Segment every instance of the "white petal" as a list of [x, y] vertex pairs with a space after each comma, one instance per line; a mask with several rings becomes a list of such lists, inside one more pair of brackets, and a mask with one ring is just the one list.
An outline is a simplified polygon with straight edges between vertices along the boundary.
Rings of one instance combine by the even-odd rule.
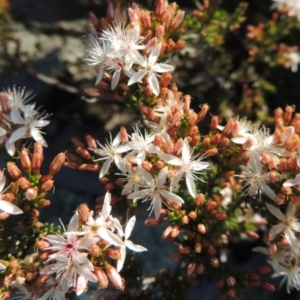
[[159, 195], [155, 195], [153, 198], [153, 204], [152, 204], [153, 206], [155, 218], [157, 219], [159, 218], [162, 206], [161, 203], [161, 197], [160, 199]]
[[5, 142], [5, 146], [8, 154], [11, 156], [13, 156], [16, 150], [15, 148], [15, 144], [14, 143], [10, 143], [9, 140], [6, 140]]
[[248, 137], [233, 137], [235, 138], [231, 138], [231, 141], [237, 144], [243, 144], [247, 141]]
[[14, 108], [13, 107], [10, 113], [10, 115], [11, 121], [15, 124], [24, 124], [24, 119], [21, 117], [20, 112], [18, 109]]
[[120, 254], [121, 256], [117, 263], [117, 272], [120, 272], [123, 267], [125, 261], [126, 255], [126, 248], [125, 246], [121, 246], [120, 249]]
[[144, 78], [147, 73], [145, 70], [141, 70], [143, 71], [139, 71], [134, 74], [130, 79], [127, 84], [128, 86], [134, 83], [139, 82]]
[[182, 160], [175, 156], [170, 154], [162, 153], [158, 153], [158, 156], [163, 160], [169, 164], [177, 166], [181, 166], [183, 164]]
[[160, 188], [163, 184], [164, 186], [164, 184], [166, 180], [168, 168], [166, 167], [164, 167], [159, 173], [156, 180], [157, 182], [157, 187]]
[[280, 220], [283, 221], [285, 217], [284, 216], [280, 210], [281, 209], [279, 209], [268, 203], [266, 203], [266, 206], [269, 211], [276, 217]]
[[20, 208], [13, 204], [7, 201], [1, 200], [0, 201], [0, 210], [1, 210], [9, 214], [20, 214], [24, 212], [20, 209]]
[[111, 85], [111, 89], [114, 90], [118, 83], [120, 78], [120, 71], [115, 71], [112, 77]]
[[104, 67], [102, 63], [99, 65], [99, 69], [96, 80], [95, 85], [99, 85], [98, 84], [101, 80], [103, 76], [103, 73]]
[[158, 80], [154, 73], [151, 71], [149, 71], [148, 74], [148, 81], [154, 95], [158, 96], [160, 92], [160, 88]]
[[146, 189], [135, 192], [132, 193], [126, 198], [131, 199], [136, 199], [145, 198], [148, 194], [148, 190], [144, 190]]
[[26, 136], [27, 130], [28, 132], [28, 127], [24, 126], [23, 126], [19, 128], [13, 132], [8, 141], [10, 142], [8, 143], [13, 143], [18, 140], [21, 139], [25, 138]]
[[280, 234], [283, 230], [284, 229], [282, 224], [278, 224], [273, 226], [272, 226], [269, 233], [270, 237], [271, 242], [278, 234]]
[[149, 56], [148, 61], [152, 64], [156, 62], [158, 57], [159, 57], [161, 49], [161, 43], [160, 43], [156, 45], [151, 52]]
[[191, 177], [193, 176], [189, 176], [187, 173], [186, 178], [186, 182], [188, 190], [192, 197], [196, 198], [196, 189], [194, 181], [195, 180]]
[[126, 247], [127, 247], [131, 250], [136, 252], [140, 252], [147, 251], [147, 249], [142, 246], [133, 244], [133, 242], [129, 240], [126, 240], [125, 243]]
[[297, 176], [293, 179], [288, 180], [283, 183], [283, 186], [287, 187], [296, 186], [294, 185], [299, 185], [300, 183], [300, 174], [297, 174], [299, 175], [295, 175]]
[[77, 210], [72, 217], [68, 226], [67, 229], [68, 232], [76, 232], [79, 228], [79, 215]]
[[84, 267], [79, 266], [75, 266], [76, 271], [79, 275], [83, 276], [86, 280], [93, 282], [97, 282], [97, 278], [91, 271]]
[[190, 146], [187, 138], [184, 139], [184, 144], [182, 148], [182, 159], [185, 164], [189, 163], [190, 161], [191, 156], [190, 151]]
[[0, 191], [1, 193], [4, 188], [6, 182], [6, 178], [2, 172], [0, 179]]
[[172, 201], [174, 201], [180, 203], [184, 203], [184, 200], [179, 196], [175, 194], [165, 190], [161, 190], [161, 192], [160, 193], [166, 198]]
[[130, 235], [132, 231], [136, 221], [136, 217], [134, 216], [132, 217], [131, 217], [127, 223], [125, 230], [125, 240], [127, 240]]
[[111, 196], [110, 192], [106, 192], [103, 205], [101, 213], [104, 219], [104, 220], [110, 215], [112, 207], [110, 203], [111, 203]]
[[265, 194], [271, 199], [274, 201], [275, 201], [276, 195], [274, 191], [267, 185], [264, 185], [263, 188], [264, 195]]
[[102, 166], [99, 176], [99, 178], [102, 178], [107, 172], [113, 159], [112, 157], [111, 157], [107, 159]]
[[35, 141], [37, 141], [41, 142], [42, 146], [47, 147], [47, 144], [45, 140], [40, 132], [38, 128], [32, 127], [34, 128], [30, 128], [30, 132], [32, 137]]
[[116, 246], [120, 246], [124, 245], [124, 242], [115, 234], [111, 231], [102, 227], [101, 227], [98, 232], [98, 235], [103, 239], [109, 243]]
[[160, 63], [155, 66], [155, 71], [159, 73], [170, 72], [172, 72], [174, 69], [175, 68], [171, 65], [164, 63]]

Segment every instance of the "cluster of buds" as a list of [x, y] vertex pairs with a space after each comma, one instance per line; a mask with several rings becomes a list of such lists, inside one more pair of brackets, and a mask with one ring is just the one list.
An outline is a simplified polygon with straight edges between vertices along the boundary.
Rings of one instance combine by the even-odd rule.
[[14, 87], [8, 90], [0, 93], [0, 145], [4, 145], [9, 155], [14, 156], [16, 149], [15, 142], [19, 141], [26, 138], [32, 138], [36, 141], [40, 142], [42, 146], [47, 147], [47, 144], [42, 135], [40, 129], [51, 122], [45, 119], [49, 116], [43, 112], [41, 113], [36, 109], [35, 104], [27, 104], [33, 98], [32, 91], [25, 91], [25, 88], [18, 88]]

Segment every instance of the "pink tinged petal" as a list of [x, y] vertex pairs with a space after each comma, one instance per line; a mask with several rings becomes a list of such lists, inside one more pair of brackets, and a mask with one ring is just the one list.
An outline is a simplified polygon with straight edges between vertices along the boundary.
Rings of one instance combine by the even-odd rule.
[[36, 127], [31, 127], [30, 129], [30, 133], [32, 137], [35, 141], [37, 141], [41, 142], [41, 143], [43, 147], [47, 147], [47, 144], [45, 140], [39, 130], [40, 129], [34, 128]]
[[272, 226], [269, 233], [270, 237], [271, 242], [278, 234], [280, 234], [283, 230], [284, 229], [282, 224], [278, 224], [273, 226]]
[[122, 246], [121, 248], [120, 246], [120, 256], [121, 256], [117, 263], [117, 272], [120, 272], [123, 267], [125, 261], [126, 255], [126, 246]]
[[80, 266], [75, 266], [76, 272], [77, 273], [82, 276], [87, 280], [93, 282], [97, 282], [97, 277], [89, 270], [83, 266], [82, 267]]
[[167, 175], [168, 169], [167, 167], [164, 167], [159, 173], [156, 180], [157, 182], [157, 187], [159, 188], [165, 183]]
[[111, 157], [107, 159], [102, 166], [102, 167], [99, 174], [99, 178], [102, 178], [107, 172], [113, 160], [113, 158]]
[[8, 141], [10, 142], [8, 143], [13, 143], [18, 140], [21, 139], [25, 138], [27, 134], [28, 128], [29, 127], [23, 126], [19, 128], [13, 132]]
[[96, 80], [95, 85], [98, 85], [101, 80], [103, 76], [103, 73], [104, 67], [102, 62], [99, 66], [99, 69]]
[[297, 176], [293, 179], [288, 180], [283, 183], [283, 186], [287, 187], [296, 186], [294, 185], [299, 185], [300, 183], [300, 174], [297, 174], [299, 175], [295, 175]]
[[154, 211], [155, 218], [157, 219], [159, 218], [162, 206], [161, 201], [161, 197], [160, 199], [159, 195], [155, 195], [153, 198], [152, 203]]
[[80, 238], [78, 241], [78, 246], [79, 248], [83, 248], [88, 249], [90, 246], [95, 244], [99, 242], [99, 238]]
[[148, 81], [154, 95], [158, 96], [160, 92], [160, 88], [158, 80], [154, 73], [151, 71], [149, 71], [148, 74]]
[[147, 73], [145, 70], [140, 70], [142, 71], [137, 71], [129, 80], [127, 84], [128, 86], [133, 84], [137, 82], [139, 82], [144, 78]]
[[5, 143], [6, 150], [9, 155], [12, 156], [15, 154], [16, 148], [15, 150], [15, 145], [14, 143], [10, 143], [9, 140], [6, 140]]
[[168, 164], [176, 166], [182, 166], [183, 164], [182, 160], [175, 156], [170, 154], [162, 153], [158, 153], [158, 155], [160, 158], [161, 159], [168, 163]]
[[251, 185], [250, 185], [248, 189], [248, 195], [251, 197], [255, 196], [259, 190], [259, 186], [255, 184]]
[[263, 193], [267, 196], [274, 201], [275, 201], [276, 195], [274, 191], [267, 185], [264, 185], [263, 188]]
[[127, 240], [130, 235], [132, 231], [136, 221], [136, 217], [134, 216], [132, 217], [131, 217], [127, 223], [125, 230], [125, 240]]
[[20, 214], [24, 212], [20, 209], [20, 208], [13, 204], [7, 201], [1, 200], [0, 201], [0, 210], [1, 210], [9, 214]]
[[53, 245], [60, 245], [66, 241], [66, 239], [59, 235], [48, 235], [43, 239], [45, 239], [51, 243]]
[[161, 194], [166, 198], [172, 201], [174, 201], [180, 203], [184, 203], [184, 200], [179, 196], [175, 194], [165, 190], [161, 190], [160, 193]]
[[67, 228], [67, 231], [70, 232], [76, 232], [78, 230], [79, 226], [79, 218], [78, 211], [76, 211], [74, 215], [73, 215]]
[[137, 252], [141, 252], [146, 251], [148, 250], [142, 246], [133, 244], [133, 242], [129, 240], [126, 240], [125, 243], [126, 247], [133, 251]]
[[285, 217], [281, 211], [279, 211], [281, 210], [268, 203], [266, 203], [266, 206], [269, 211], [277, 218], [282, 221], [286, 218]]
[[196, 189], [194, 180], [192, 176], [187, 174], [186, 177], [186, 183], [188, 190], [192, 197], [196, 198]]
[[101, 227], [98, 231], [98, 235], [104, 240], [109, 243], [116, 246], [120, 246], [124, 245], [124, 242], [116, 235], [111, 231], [103, 227]]

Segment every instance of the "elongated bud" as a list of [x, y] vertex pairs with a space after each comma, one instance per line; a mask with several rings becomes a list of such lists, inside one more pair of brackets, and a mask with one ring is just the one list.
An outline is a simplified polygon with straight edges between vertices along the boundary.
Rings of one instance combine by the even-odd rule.
[[187, 275], [190, 276], [194, 275], [196, 268], [196, 263], [194, 262], [192, 262], [188, 265], [187, 270]]
[[108, 277], [107, 276], [105, 272], [102, 268], [95, 268], [94, 273], [97, 279], [99, 285], [102, 289], [106, 289], [109, 283]]
[[217, 130], [217, 126], [219, 125], [219, 120], [218, 116], [213, 116], [211, 120], [210, 128], [212, 132], [213, 131]]
[[77, 153], [82, 157], [87, 160], [90, 160], [91, 159], [91, 155], [88, 150], [84, 147], [79, 147], [76, 149], [76, 153]]
[[28, 152], [29, 151], [25, 148], [24, 147], [21, 151], [20, 156], [20, 161], [22, 168], [25, 172], [30, 173], [31, 169], [31, 162]]
[[294, 107], [292, 106], [286, 106], [283, 118], [286, 123], [290, 123], [291, 121], [294, 110]]
[[53, 180], [48, 180], [42, 184], [42, 191], [45, 193], [49, 191], [53, 188], [54, 182]]
[[81, 204], [77, 209], [79, 215], [79, 219], [81, 223], [85, 224], [88, 220], [88, 219], [90, 216], [91, 215], [90, 210], [87, 204], [83, 203], [85, 204]]
[[49, 168], [49, 174], [53, 175], [57, 173], [58, 172], [65, 161], [66, 158], [65, 153], [59, 153], [53, 160]]
[[19, 168], [18, 168], [14, 162], [8, 162], [7, 165], [7, 169], [10, 175], [14, 180], [18, 180], [22, 175], [22, 173]]
[[124, 281], [120, 275], [117, 271], [115, 267], [112, 266], [106, 262], [105, 261], [105, 265], [104, 263], [106, 273], [109, 279], [116, 288], [122, 290], [124, 289]]
[[183, 21], [185, 14], [185, 12], [181, 10], [178, 10], [175, 17], [172, 19], [171, 23], [171, 27], [172, 29], [176, 29], [179, 28], [179, 27]]
[[112, 248], [108, 248], [105, 252], [107, 256], [114, 260], [119, 260], [121, 257], [120, 251], [118, 249]]
[[261, 282], [260, 286], [265, 289], [270, 291], [274, 291], [276, 290], [275, 286], [269, 283], [265, 282]]

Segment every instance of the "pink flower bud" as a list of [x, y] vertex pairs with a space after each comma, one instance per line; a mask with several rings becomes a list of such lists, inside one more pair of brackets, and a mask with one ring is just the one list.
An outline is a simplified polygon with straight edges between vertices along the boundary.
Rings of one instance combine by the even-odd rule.
[[290, 126], [286, 128], [285, 128], [280, 137], [281, 142], [283, 143], [290, 140], [294, 135], [295, 134], [295, 130], [294, 126]]
[[124, 281], [123, 279], [117, 271], [116, 268], [107, 263], [105, 263], [105, 267], [106, 273], [109, 279], [116, 288], [122, 290], [124, 289]]
[[102, 268], [95, 268], [94, 273], [97, 279], [99, 286], [103, 289], [107, 288], [107, 287], [109, 283], [108, 278], [105, 272]]
[[171, 28], [174, 29], [178, 29], [181, 24], [184, 18], [185, 14], [185, 12], [181, 10], [178, 10], [174, 18], [172, 19], [171, 24]]

